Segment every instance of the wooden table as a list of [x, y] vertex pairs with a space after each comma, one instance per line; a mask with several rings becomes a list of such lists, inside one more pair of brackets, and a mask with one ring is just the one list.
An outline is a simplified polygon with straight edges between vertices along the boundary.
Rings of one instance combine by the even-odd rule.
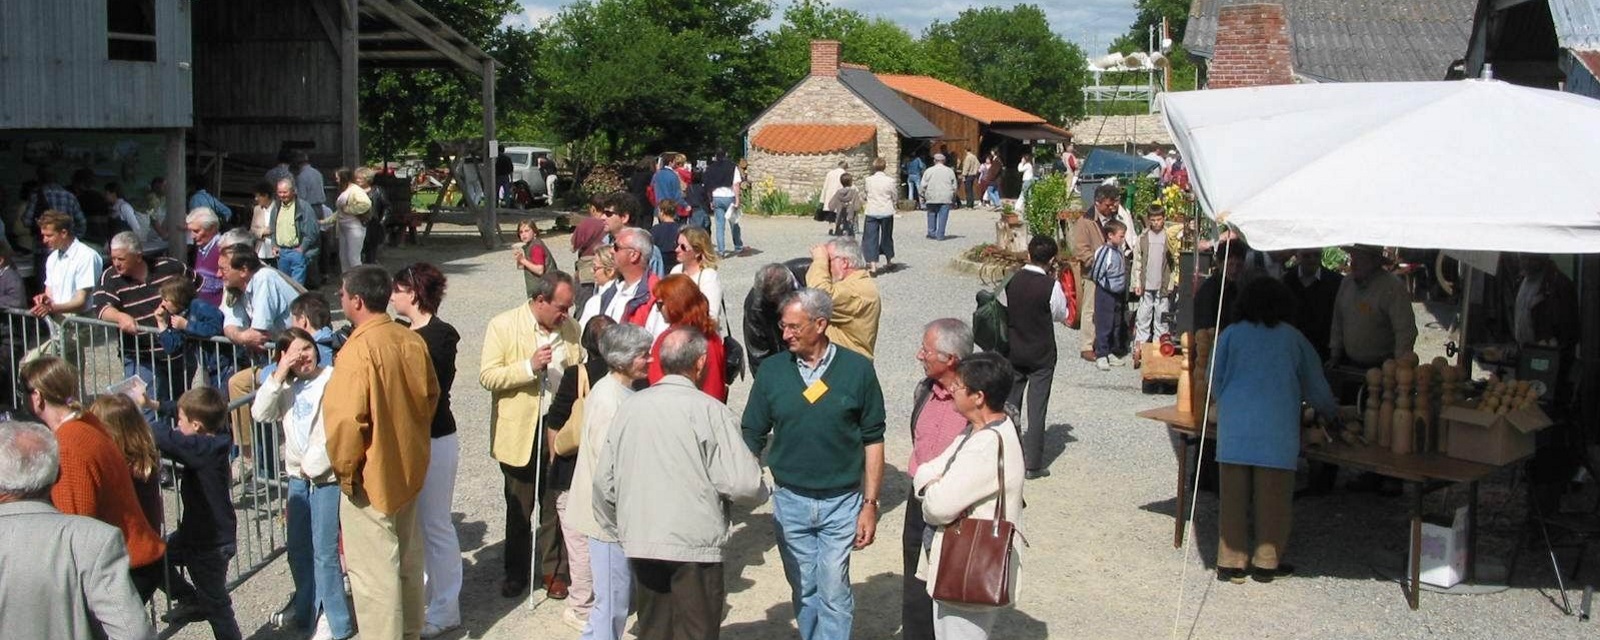
[[[1303, 451], [1306, 458], [1398, 479], [1412, 486], [1414, 498], [1411, 510], [1411, 533], [1408, 575], [1407, 603], [1414, 611], [1419, 605], [1423, 499], [1426, 494], [1454, 484], [1466, 484], [1469, 491], [1467, 507], [1467, 583], [1475, 579], [1476, 547], [1476, 515], [1478, 499], [1478, 483], [1485, 478], [1520, 461], [1512, 461], [1502, 465], [1490, 465], [1452, 458], [1439, 453], [1408, 454], [1400, 455], [1376, 446], [1354, 446], [1341, 443], [1331, 443]], [[1163, 423], [1181, 442], [1178, 461], [1177, 504], [1174, 527], [1174, 547], [1181, 547], [1185, 530], [1189, 489], [1189, 460], [1191, 448], [1200, 440], [1197, 415], [1178, 411], [1175, 405], [1138, 412], [1136, 416]], [[1214, 441], [1216, 434], [1215, 414], [1208, 417], [1212, 424], [1204, 433], [1205, 439]]]

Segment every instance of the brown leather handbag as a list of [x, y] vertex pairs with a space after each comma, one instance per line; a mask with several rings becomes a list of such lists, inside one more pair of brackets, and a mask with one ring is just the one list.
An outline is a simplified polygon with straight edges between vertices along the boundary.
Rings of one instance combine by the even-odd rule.
[[987, 606], [1005, 606], [1011, 604], [1010, 582], [1015, 539], [1021, 536], [1012, 522], [1005, 520], [1006, 506], [1003, 445], [997, 458], [997, 485], [999, 489], [998, 504], [994, 519], [972, 518], [970, 514], [944, 528], [940, 561], [934, 584], [933, 599], [946, 602]]

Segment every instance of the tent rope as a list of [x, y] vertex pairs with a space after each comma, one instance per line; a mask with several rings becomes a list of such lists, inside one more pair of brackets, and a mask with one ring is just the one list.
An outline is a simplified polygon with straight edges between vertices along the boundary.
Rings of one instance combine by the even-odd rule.
[[[1211, 408], [1210, 384], [1206, 396], [1202, 400], [1203, 406], [1199, 428], [1199, 444], [1196, 453], [1193, 476], [1190, 480], [1189, 510], [1187, 514], [1179, 513], [1174, 517], [1186, 518], [1183, 545], [1179, 561], [1180, 565], [1178, 597], [1175, 604], [1170, 638], [1175, 640], [1178, 636], [1184, 605], [1188, 562], [1192, 545], [1194, 518], [1197, 508], [1198, 492], [1207, 433], [1209, 429], [1209, 412]], [[1228, 256], [1234, 243], [1228, 242], [1223, 244], [1220, 278], [1226, 283], [1228, 273]], [[1214, 327], [1221, 325], [1226, 286], [1219, 286], [1218, 301]], [[1215, 358], [1210, 357], [1205, 379], [1211, 381], [1215, 368]], [[1215, 339], [1213, 339], [1213, 356], [1215, 352]], [[1197, 349], [1199, 342], [1192, 342]], [[1198, 620], [1199, 611], [1195, 615]]]

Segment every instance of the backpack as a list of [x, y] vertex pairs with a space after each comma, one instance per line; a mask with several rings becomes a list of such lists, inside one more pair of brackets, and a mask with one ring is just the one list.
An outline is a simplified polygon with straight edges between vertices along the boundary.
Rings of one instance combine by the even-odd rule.
[[976, 306], [971, 323], [975, 344], [986, 351], [998, 353], [1004, 355], [1008, 353], [1008, 312], [1004, 297], [1005, 291], [1015, 273], [1005, 277], [994, 290], [981, 289], [975, 294]]

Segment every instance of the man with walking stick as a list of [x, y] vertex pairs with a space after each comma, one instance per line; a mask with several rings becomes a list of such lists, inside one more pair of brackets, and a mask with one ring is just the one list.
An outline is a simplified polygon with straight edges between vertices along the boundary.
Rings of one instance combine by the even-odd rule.
[[534, 564], [534, 530], [539, 530], [541, 576], [550, 598], [565, 598], [567, 581], [559, 562], [561, 545], [552, 502], [539, 499], [545, 455], [542, 418], [567, 366], [580, 362], [580, 327], [568, 316], [576, 294], [571, 276], [554, 270], [543, 275], [530, 290], [531, 300], [494, 317], [487, 326], [480, 362], [480, 384], [491, 393], [491, 453], [503, 472], [506, 504], [506, 541], [501, 596], [517, 598], [529, 585]]

